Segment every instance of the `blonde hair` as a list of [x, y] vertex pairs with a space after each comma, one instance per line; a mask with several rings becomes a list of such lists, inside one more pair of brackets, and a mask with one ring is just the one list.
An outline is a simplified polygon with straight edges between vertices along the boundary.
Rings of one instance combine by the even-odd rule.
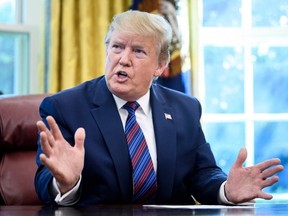
[[106, 46], [109, 44], [112, 31], [116, 31], [122, 33], [137, 35], [141, 35], [147, 37], [153, 37], [157, 47], [159, 45], [159, 61], [168, 64], [170, 59], [170, 55], [169, 48], [172, 38], [172, 30], [170, 24], [162, 16], [145, 12], [135, 10], [131, 10], [119, 14], [114, 17], [109, 27], [109, 29], [105, 38], [105, 42]]

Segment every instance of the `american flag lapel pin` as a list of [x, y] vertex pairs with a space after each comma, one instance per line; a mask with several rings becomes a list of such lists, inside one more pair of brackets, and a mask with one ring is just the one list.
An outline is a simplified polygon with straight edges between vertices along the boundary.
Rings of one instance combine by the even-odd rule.
[[171, 114], [165, 113], [164, 112], [165, 119], [168, 120], [172, 120], [172, 118]]

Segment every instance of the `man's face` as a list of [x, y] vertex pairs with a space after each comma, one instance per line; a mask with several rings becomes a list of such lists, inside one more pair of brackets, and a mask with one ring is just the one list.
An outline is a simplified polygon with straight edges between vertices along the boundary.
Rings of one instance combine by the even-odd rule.
[[105, 75], [107, 84], [110, 91], [117, 96], [127, 101], [132, 101], [136, 100], [145, 94], [149, 89], [154, 76], [160, 76], [164, 69], [165, 65], [160, 64], [158, 59], [159, 53], [159, 49], [156, 45], [153, 38], [151, 38], [139, 35], [131, 35], [120, 33], [116, 31], [111, 34], [110, 42], [107, 47], [106, 58], [106, 64]]

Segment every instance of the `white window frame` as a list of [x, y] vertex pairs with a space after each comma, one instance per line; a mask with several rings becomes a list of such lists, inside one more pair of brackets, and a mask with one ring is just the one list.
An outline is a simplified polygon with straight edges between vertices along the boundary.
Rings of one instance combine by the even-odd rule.
[[[18, 68], [16, 71], [14, 82], [14, 93], [17, 94], [26, 93], [30, 94], [37, 93], [38, 91], [38, 79], [39, 79], [37, 71], [38, 59], [38, 35], [37, 30], [35, 27], [23, 25], [8, 25], [0, 24], [0, 32], [22, 34], [27, 34], [28, 36], [28, 51], [29, 55], [28, 60], [28, 68], [27, 66], [29, 76], [28, 83], [22, 82], [26, 78], [22, 76], [28, 75], [24, 73], [21, 73], [21, 68], [25, 68], [26, 67], [25, 62], [23, 64], [22, 62], [18, 65], [14, 65], [14, 68]], [[20, 47], [22, 47], [25, 45], [20, 42]]]
[[[27, 59], [28, 59], [28, 67], [28, 73], [26, 74], [21, 73], [21, 68], [25, 66], [25, 62], [18, 65], [14, 65], [14, 68], [17, 68], [15, 76], [14, 85], [14, 94], [34, 94], [43, 92], [39, 86], [40, 75], [39, 74], [38, 68], [40, 44], [39, 35], [40, 29], [40, 22], [43, 11], [39, 9], [44, 9], [45, 0], [16, 0], [16, 16], [17, 24], [0, 24], [0, 32], [18, 34], [28, 34], [28, 51], [29, 55]], [[26, 46], [20, 42], [20, 47]], [[24, 82], [25, 78], [29, 82], [27, 83]], [[23, 77], [28, 75], [30, 77]]]
[[[192, 58], [192, 65], [193, 93], [200, 101], [203, 107], [203, 111], [201, 120], [203, 124], [207, 123], [226, 122], [241, 122], [245, 123], [245, 133], [246, 137], [245, 144], [249, 153], [245, 165], [250, 166], [254, 164], [254, 121], [267, 121], [288, 122], [288, 113], [266, 114], [258, 114], [253, 112], [254, 108], [253, 105], [253, 64], [250, 58], [251, 47], [254, 47], [267, 42], [272, 46], [288, 46], [288, 42], [287, 38], [288, 32], [288, 28], [267, 28], [263, 27], [259, 28], [251, 28], [251, 16], [242, 16], [243, 18], [242, 22], [246, 24], [245, 26], [237, 28], [222, 28], [202, 27], [202, 1], [197, 1], [190, 0], [190, 7], [193, 23], [192, 24], [193, 28], [190, 37], [191, 44], [192, 44], [190, 52], [193, 53]], [[244, 49], [244, 64], [245, 70], [244, 91], [244, 98], [245, 102], [244, 113], [238, 114], [213, 114], [205, 113], [205, 84], [204, 61], [204, 45], [210, 45], [221, 46], [225, 45], [233, 47], [238, 46], [242, 46]], [[251, 1], [242, 0], [242, 11], [249, 11], [251, 7]], [[275, 200], [287, 200], [287, 193], [282, 194], [273, 194]]]

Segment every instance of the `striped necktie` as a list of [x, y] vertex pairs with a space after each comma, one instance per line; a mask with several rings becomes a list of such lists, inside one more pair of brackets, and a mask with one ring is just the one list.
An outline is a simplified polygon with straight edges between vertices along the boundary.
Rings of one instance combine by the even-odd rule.
[[156, 173], [155, 172], [150, 155], [144, 135], [139, 125], [136, 120], [135, 111], [140, 105], [135, 101], [133, 102], [128, 102], [123, 106], [128, 112], [128, 116], [126, 122], [125, 129], [125, 133], [129, 151], [131, 161], [133, 170], [133, 201], [136, 203], [146, 203], [153, 202], [157, 189]]

